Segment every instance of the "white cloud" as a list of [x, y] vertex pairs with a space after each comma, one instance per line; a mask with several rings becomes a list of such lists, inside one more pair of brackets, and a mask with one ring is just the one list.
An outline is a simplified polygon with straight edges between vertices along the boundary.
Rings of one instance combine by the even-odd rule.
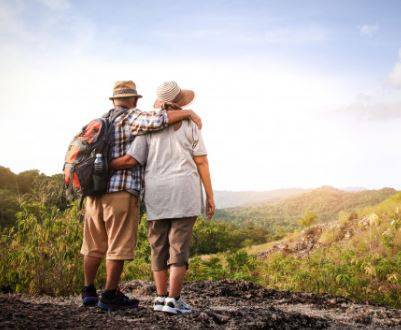
[[380, 121], [400, 119], [401, 117], [401, 102], [383, 102], [370, 100], [365, 102], [359, 101], [343, 107], [342, 107], [336, 111], [348, 117], [353, 117], [358, 120], [373, 121]]
[[384, 80], [382, 85], [378, 85], [362, 92], [357, 93], [355, 98], [351, 102], [345, 103], [343, 105], [334, 108], [334, 114], [347, 119], [353, 119], [357, 121], [370, 122], [377, 122], [377, 123], [401, 119], [401, 95], [393, 89], [387, 87]]
[[380, 27], [379, 26], [378, 24], [364, 24], [358, 27], [359, 31], [362, 36], [372, 37], [373, 36], [378, 32]]
[[61, 10], [66, 9], [70, 7], [70, 2], [67, 0], [36, 0], [40, 3], [54, 10]]
[[327, 40], [328, 34], [326, 30], [319, 27], [300, 27], [296, 28], [285, 28], [273, 29], [265, 32], [265, 38], [266, 42], [273, 44], [305, 44], [310, 43], [321, 42]]
[[18, 1], [16, 5], [12, 5], [8, 2], [2, 2], [0, 5], [0, 30], [1, 32], [0, 37], [4, 38], [4, 36], [13, 36], [6, 41], [13, 41], [16, 39], [18, 40], [23, 37], [27, 39], [31, 36], [30, 32], [24, 28], [23, 20], [21, 19], [20, 14], [23, 9], [24, 5]]
[[399, 53], [399, 57], [398, 61], [394, 66], [393, 70], [390, 73], [388, 79], [389, 82], [393, 87], [401, 89], [401, 49], [400, 47]]

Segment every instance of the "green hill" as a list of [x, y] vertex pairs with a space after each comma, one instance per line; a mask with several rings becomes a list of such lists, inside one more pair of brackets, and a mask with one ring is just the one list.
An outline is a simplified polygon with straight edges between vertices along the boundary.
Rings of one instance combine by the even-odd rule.
[[396, 193], [396, 190], [389, 188], [385, 188], [378, 190], [368, 190], [352, 192], [340, 190], [330, 187], [323, 187], [292, 197], [277, 201], [269, 202], [253, 206], [223, 209], [216, 212], [216, 219], [237, 223], [253, 223], [274, 231], [281, 230], [290, 231], [298, 227], [298, 220], [308, 211], [313, 212], [317, 217], [318, 223], [325, 222], [337, 219], [337, 216], [340, 211], [351, 211], [355, 209], [377, 204]]
[[366, 302], [401, 308], [401, 227], [401, 193], [397, 193], [376, 205], [354, 209], [350, 212], [339, 212], [337, 220], [311, 226], [303, 230], [290, 233], [280, 240], [244, 248], [232, 254], [222, 253], [193, 258], [191, 262], [194, 275], [204, 279], [219, 279], [228, 277], [235, 271], [234, 278], [246, 278], [269, 288], [299, 292], [310, 292], [320, 294], [328, 293], [333, 295], [347, 297], [360, 302]]
[[290, 189], [280, 189], [268, 191], [215, 191], [214, 194], [216, 206], [219, 210], [220, 209], [235, 207], [242, 207], [260, 203], [275, 201], [299, 195], [309, 190], [301, 189], [294, 188]]
[[8, 168], [0, 166], [0, 230], [5, 227], [14, 225], [16, 220], [16, 213], [21, 211], [21, 206], [24, 202], [31, 201], [40, 202], [47, 206], [54, 206], [62, 210], [67, 207], [63, 191], [63, 175], [59, 174], [48, 176], [36, 170], [30, 170], [15, 174]]
[[279, 289], [327, 293], [349, 297], [362, 301], [366, 301], [399, 307], [401, 306], [401, 228], [401, 193], [398, 193], [375, 206], [367, 207], [348, 214], [342, 213], [337, 221], [313, 226], [301, 232], [291, 234], [280, 241], [264, 245], [264, 252], [261, 246], [248, 249], [248, 253], [256, 253], [261, 261], [258, 276], [264, 285]]

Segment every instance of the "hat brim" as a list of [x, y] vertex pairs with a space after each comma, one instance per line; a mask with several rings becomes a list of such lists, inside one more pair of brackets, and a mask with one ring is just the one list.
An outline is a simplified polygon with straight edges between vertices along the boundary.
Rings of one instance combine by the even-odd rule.
[[123, 94], [119, 95], [116, 95], [108, 98], [111, 100], [118, 99], [131, 98], [133, 97], [142, 98], [142, 95], [134, 94]]
[[[187, 105], [192, 102], [195, 96], [195, 95], [194, 91], [190, 90], [181, 90], [179, 94], [177, 96], [171, 103], [177, 104], [178, 106], [183, 107]], [[167, 101], [163, 101], [158, 99], [154, 102], [154, 108], [161, 108], [164, 103]]]

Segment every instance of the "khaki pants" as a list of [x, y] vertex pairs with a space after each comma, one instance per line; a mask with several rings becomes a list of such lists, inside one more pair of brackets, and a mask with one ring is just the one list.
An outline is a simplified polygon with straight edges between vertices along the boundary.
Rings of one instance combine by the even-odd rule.
[[148, 221], [148, 238], [151, 248], [151, 265], [153, 271], [157, 271], [166, 270], [171, 265], [188, 267], [188, 263], [190, 248], [190, 244], [192, 236], [192, 231], [197, 217], [189, 217], [185, 218], [155, 220]]
[[83, 241], [81, 252], [83, 255], [97, 257], [101, 258], [105, 256], [110, 260], [133, 260], [136, 244], [138, 224], [140, 219], [139, 211], [138, 198], [127, 192], [123, 191], [121, 192], [110, 193], [97, 197], [88, 197], [85, 206], [85, 213]]

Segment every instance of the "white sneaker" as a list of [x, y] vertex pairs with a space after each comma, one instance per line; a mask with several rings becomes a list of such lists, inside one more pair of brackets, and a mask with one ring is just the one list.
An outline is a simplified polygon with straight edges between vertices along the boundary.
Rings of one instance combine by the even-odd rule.
[[153, 307], [154, 311], [163, 311], [163, 306], [164, 308], [166, 298], [161, 296], [157, 296], [154, 300]]
[[165, 312], [173, 314], [183, 313], [183, 314], [187, 313], [191, 313], [192, 311], [191, 307], [187, 304], [180, 297], [177, 301], [175, 298], [169, 297], [165, 299], [165, 303], [162, 309], [163, 312]]

